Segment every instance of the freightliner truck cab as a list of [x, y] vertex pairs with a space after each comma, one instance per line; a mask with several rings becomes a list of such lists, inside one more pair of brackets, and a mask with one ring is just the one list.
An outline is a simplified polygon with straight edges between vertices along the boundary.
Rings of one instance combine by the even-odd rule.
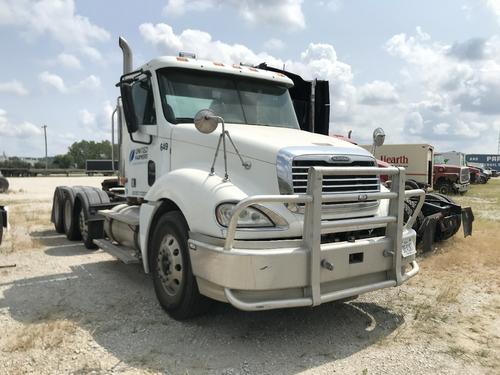
[[[315, 306], [326, 302], [353, 297], [373, 290], [400, 285], [419, 272], [415, 257], [415, 231], [410, 228], [423, 202], [423, 190], [404, 191], [404, 168], [378, 168], [374, 157], [362, 148], [335, 138], [300, 130], [290, 91], [294, 83], [281, 73], [249, 66], [200, 60], [190, 55], [156, 58], [137, 69], [132, 68], [132, 51], [122, 37], [120, 43], [124, 56], [124, 72], [118, 84], [121, 93], [113, 118], [116, 123], [120, 166], [118, 184], [106, 185], [104, 190], [87, 187], [60, 187], [55, 191], [52, 218], [57, 230], [72, 239], [82, 239], [88, 248], [99, 247], [126, 262], [140, 262], [147, 273], [151, 273], [159, 303], [173, 318], [184, 319], [206, 311], [212, 299], [227, 302], [242, 310], [258, 310], [302, 306]], [[419, 205], [408, 221], [403, 223], [404, 198], [420, 196]], [[391, 175], [391, 190], [381, 185], [379, 175]]]

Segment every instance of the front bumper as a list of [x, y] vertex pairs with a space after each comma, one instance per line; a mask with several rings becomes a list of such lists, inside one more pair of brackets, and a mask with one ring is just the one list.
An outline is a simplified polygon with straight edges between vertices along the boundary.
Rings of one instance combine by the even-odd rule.
[[[377, 289], [399, 285], [418, 273], [418, 266], [414, 259], [416, 234], [412, 227], [423, 205], [425, 193], [422, 189], [404, 191], [405, 172], [403, 168], [345, 167], [309, 167], [306, 194], [284, 195], [256, 195], [242, 200], [234, 208], [227, 230], [225, 239], [216, 239], [190, 232], [189, 246], [192, 269], [197, 279], [200, 292], [209, 297], [228, 302], [241, 310], [260, 310], [304, 306], [315, 306], [325, 302], [346, 298]], [[241, 213], [246, 207], [264, 203], [303, 203], [305, 207], [301, 239], [296, 240], [254, 241], [236, 240], [237, 223]], [[391, 191], [385, 192], [322, 194], [323, 176], [334, 175], [363, 175], [392, 175]], [[324, 202], [360, 202], [389, 199], [388, 215], [325, 221], [322, 215], [322, 207]], [[340, 242], [322, 241], [323, 234], [350, 233], [382, 227], [386, 229], [383, 236]], [[419, 200], [413, 213], [407, 221], [403, 223], [404, 199], [418, 195]], [[411, 256], [403, 257], [409, 248]]]
[[454, 183], [454, 189], [458, 192], [466, 192], [468, 191], [470, 187], [470, 183]]
[[[236, 241], [231, 251], [225, 251], [222, 240], [191, 233], [189, 242], [191, 265], [201, 293], [215, 299], [230, 303], [236, 307], [245, 310], [262, 310], [276, 308], [306, 306], [314, 305], [311, 295], [310, 280], [310, 262], [309, 251], [301, 245], [301, 240], [253, 241]], [[401, 259], [401, 279], [393, 275], [393, 257], [394, 251], [391, 238], [385, 236], [358, 240], [352, 242], [325, 243], [320, 246], [319, 278], [320, 294], [319, 299], [320, 303], [346, 298], [382, 288], [399, 285], [418, 273], [418, 266], [413, 255]], [[416, 242], [416, 232], [410, 229], [403, 232], [403, 242], [408, 241]], [[412, 269], [408, 273], [404, 271], [408, 266]], [[327, 264], [333, 266], [333, 269], [326, 268]]]

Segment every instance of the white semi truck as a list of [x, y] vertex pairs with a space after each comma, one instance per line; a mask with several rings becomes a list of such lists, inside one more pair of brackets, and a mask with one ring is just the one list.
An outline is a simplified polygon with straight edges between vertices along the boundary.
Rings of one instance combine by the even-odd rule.
[[[59, 187], [55, 190], [52, 218], [57, 231], [64, 232], [70, 240], [82, 239], [88, 248], [101, 248], [127, 263], [140, 262], [145, 272], [151, 274], [159, 303], [175, 319], [184, 319], [205, 312], [211, 299], [227, 302], [242, 310], [259, 310], [316, 305], [355, 296], [378, 289], [400, 285], [418, 273], [419, 268], [415, 259], [415, 231], [411, 229], [423, 203], [424, 191], [419, 189], [405, 191], [405, 168], [378, 168], [374, 157], [362, 148], [333, 138], [300, 130], [289, 91], [294, 83], [283, 74], [238, 64], [230, 65], [197, 59], [190, 55], [155, 58], [134, 71], [131, 50], [124, 38], [119, 38], [124, 58], [124, 72], [118, 84], [121, 92], [115, 111], [120, 164], [118, 181], [104, 181], [102, 190], [90, 187]], [[419, 203], [409, 220], [404, 222], [404, 199], [419, 196]], [[379, 174], [390, 175], [392, 182], [390, 190], [380, 184]]]

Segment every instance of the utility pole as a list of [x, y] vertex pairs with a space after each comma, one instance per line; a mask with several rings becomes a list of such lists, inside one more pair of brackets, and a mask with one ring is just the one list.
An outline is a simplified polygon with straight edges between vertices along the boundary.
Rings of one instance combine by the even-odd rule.
[[498, 140], [497, 154], [500, 154], [500, 129], [499, 127]]
[[44, 129], [45, 147], [45, 168], [47, 171], [48, 167], [48, 162], [47, 145], [47, 133], [46, 128], [47, 130], [47, 125], [43, 125], [42, 128]]

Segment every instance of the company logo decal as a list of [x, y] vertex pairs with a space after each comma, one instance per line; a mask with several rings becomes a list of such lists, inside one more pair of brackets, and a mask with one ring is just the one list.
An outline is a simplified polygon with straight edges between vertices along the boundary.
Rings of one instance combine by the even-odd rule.
[[333, 156], [329, 159], [333, 162], [350, 162], [351, 160], [351, 158], [350, 157], [341, 155], [336, 155], [338, 156]]
[[130, 152], [129, 156], [129, 160], [130, 162], [134, 162], [147, 161], [148, 157], [148, 148], [146, 147], [139, 147], [141, 148], [132, 149]]

